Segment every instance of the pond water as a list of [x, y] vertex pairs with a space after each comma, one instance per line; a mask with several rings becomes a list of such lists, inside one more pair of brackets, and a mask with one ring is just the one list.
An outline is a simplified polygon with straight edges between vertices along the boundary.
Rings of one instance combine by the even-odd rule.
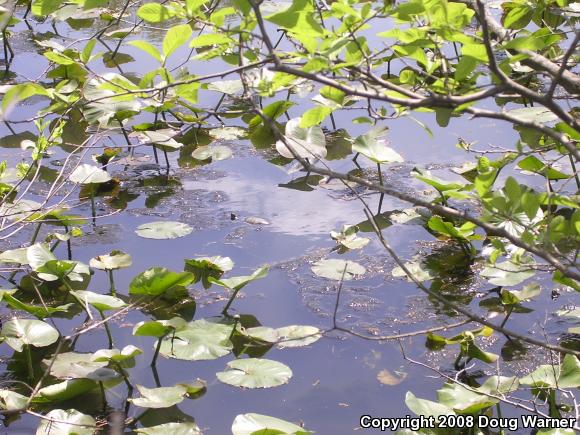
[[[395, 264], [377, 241], [368, 223], [361, 225], [361, 234], [372, 239], [364, 249], [340, 254], [328, 233], [347, 224], [365, 223], [366, 218], [360, 201], [340, 183], [311, 175], [310, 184], [299, 182], [304, 172], [287, 173], [288, 167], [271, 163], [278, 157], [274, 149], [256, 149], [248, 140], [223, 141], [234, 152], [231, 159], [203, 164], [188, 157], [194, 146], [169, 154], [170, 170], [156, 164], [150, 148], [138, 147], [133, 155], [109, 168], [110, 174], [120, 180], [120, 192], [95, 198], [97, 220], [84, 226], [85, 235], [72, 241], [72, 258], [87, 263], [93, 257], [118, 249], [132, 255], [132, 267], [114, 272], [118, 293], [124, 296], [134, 275], [156, 265], [182, 271], [185, 258], [222, 255], [235, 261], [234, 275], [247, 275], [265, 263], [271, 266], [268, 276], [245, 287], [233, 304], [232, 314], [253, 315], [263, 325], [278, 327], [294, 324], [312, 325], [322, 329], [331, 328], [338, 283], [314, 275], [310, 266], [321, 258], [349, 258], [368, 268], [364, 276], [344, 283], [336, 318], [340, 326], [373, 337], [455, 323], [461, 320], [422, 294], [415, 286], [390, 274]], [[410, 414], [404, 402], [406, 391], [431, 400], [442, 383], [435, 373], [404, 360], [401, 345], [410, 357], [450, 372], [455, 356], [454, 349], [433, 352], [426, 348], [424, 335], [397, 341], [367, 340], [334, 331], [306, 348], [270, 350], [266, 357], [290, 365], [295, 375], [286, 386], [263, 390], [242, 390], [218, 382], [215, 375], [233, 356], [210, 361], [181, 361], [160, 357], [155, 370], [148, 366], [154, 351], [152, 337], [133, 337], [132, 326], [152, 316], [144, 311], [134, 310], [110, 323], [115, 348], [133, 344], [144, 351], [130, 370], [131, 383], [151, 387], [203, 379], [208, 383], [207, 393], [195, 400], [186, 400], [173, 408], [147, 411], [126, 404], [127, 390], [122, 383], [107, 393], [109, 409], [126, 410], [129, 418], [141, 416], [139, 424], [150, 425], [170, 421], [193, 419], [206, 434], [228, 434], [235, 415], [254, 412], [301, 423], [320, 434], [348, 434], [357, 431], [360, 415], [400, 417]], [[427, 197], [433, 193], [409, 174], [416, 165], [448, 180], [460, 179], [450, 170], [468, 159], [455, 146], [459, 137], [482, 145], [501, 144], [510, 147], [518, 135], [510, 126], [490, 121], [453, 119], [445, 129], [434, 123], [432, 114], [415, 114], [432, 129], [432, 137], [410, 118], [388, 121], [390, 145], [405, 157], [405, 163], [384, 168], [385, 181], [403, 190]], [[440, 282], [443, 292], [485, 314], [491, 285], [479, 282], [468, 266], [457, 260], [456, 248], [439, 241], [420, 224], [389, 225], [383, 232], [402, 259], [420, 256]], [[9, 82], [42, 76], [49, 65], [23, 22], [15, 27], [12, 43], [16, 53]], [[541, 321], [572, 302], [567, 292], [554, 299], [547, 290], [539, 299], [528, 305], [534, 312], [525, 316], [514, 315], [509, 326], [515, 331], [527, 332], [541, 330]], [[508, 369], [523, 374], [530, 358], [536, 365], [543, 356], [530, 347], [511, 343], [504, 337], [495, 335], [479, 342], [486, 350], [515, 355]], [[185, 237], [169, 240], [144, 239], [134, 232], [139, 225], [157, 220], [187, 222], [194, 231]], [[10, 129], [0, 125], [0, 157], [14, 163], [27, 154], [18, 147], [21, 139], [34, 136], [33, 124], [24, 122]], [[205, 291], [198, 283], [191, 292], [197, 301], [195, 319], [219, 317], [228, 294], [216, 285]], [[123, 52], [133, 59], [120, 67], [126, 77], [155, 68], [154, 62], [138, 50], [124, 45]], [[82, 335], [75, 347], [76, 352], [91, 352], [109, 345], [103, 327]], [[46, 38], [64, 44], [94, 34], [94, 28], [73, 28], [65, 22], [56, 25], [60, 36], [46, 33]], [[21, 379], [23, 360], [14, 360], [10, 347], [3, 345], [0, 350], [3, 364], [2, 380]], [[30, 416], [7, 418], [2, 433], [26, 434], [35, 432], [39, 420]], [[36, 186], [31, 199], [39, 198], [67, 154], [56, 148], [47, 161], [44, 185]], [[95, 416], [102, 415], [98, 393], [57, 406], [61, 408], [73, 407]], [[10, 119], [27, 119], [44, 106], [41, 100], [32, 99], [11, 111]], [[88, 289], [105, 294], [109, 285], [106, 274], [96, 270]], [[2, 249], [15, 247], [31, 238], [33, 227], [2, 241]], [[78, 143], [86, 138], [86, 125], [79, 123], [78, 131], [67, 131], [67, 142]], [[60, 329], [68, 332], [81, 323], [83, 315], [70, 319], [55, 319]], [[397, 199], [385, 198], [381, 211], [395, 211], [410, 207]], [[569, 325], [562, 320], [545, 333], [554, 339], [562, 338]], [[141, 31], [138, 37], [158, 44], [164, 32]], [[191, 64], [206, 73], [219, 70], [223, 65], [205, 62]], [[204, 107], [216, 105], [217, 97], [209, 91], [199, 94]], [[347, 159], [331, 162], [337, 170], [352, 170], [352, 161]], [[373, 210], [378, 207], [379, 197], [359, 189]], [[49, 24], [31, 21], [35, 32], [55, 32]], [[290, 110], [290, 116], [297, 116], [312, 104], [307, 100]], [[75, 212], [91, 216], [90, 201], [83, 201]], [[336, 115], [337, 126], [350, 124], [349, 113]], [[382, 384], [377, 376], [387, 370], [396, 380]], [[58, 258], [67, 258], [67, 246], [63, 243], [54, 251]], [[496, 372], [492, 364], [481, 368], [481, 378]], [[110, 137], [117, 146], [124, 146], [124, 138], [118, 132]], [[354, 126], [348, 131], [352, 137], [365, 131], [365, 126]], [[94, 62], [96, 72], [111, 71], [100, 60]], [[364, 172], [373, 175], [374, 167], [359, 159]], [[53, 229], [43, 225], [38, 240]], [[517, 412], [506, 407], [504, 417]], [[205, 128], [197, 133], [208, 140]], [[13, 287], [4, 280], [1, 287]], [[237, 120], [229, 125], [243, 125]], [[76, 191], [70, 199], [77, 201]]]

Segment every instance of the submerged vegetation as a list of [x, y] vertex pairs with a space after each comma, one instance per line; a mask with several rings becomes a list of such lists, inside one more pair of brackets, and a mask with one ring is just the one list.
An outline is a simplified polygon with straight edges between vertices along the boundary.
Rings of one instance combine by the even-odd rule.
[[[293, 381], [292, 365], [274, 359], [297, 347], [305, 355], [327, 338], [348, 337], [382, 343], [397, 340], [406, 363], [441, 379], [437, 392], [409, 391], [399, 398], [417, 416], [445, 417], [449, 427], [402, 428], [399, 433], [505, 433], [510, 428], [481, 427], [479, 417], [528, 414], [543, 418], [572, 418], [571, 427], [553, 428], [536, 424], [542, 434], [571, 434], [580, 428], [576, 391], [580, 385], [579, 309], [574, 305], [580, 286], [580, 161], [578, 47], [578, 4], [564, 0], [522, 0], [494, 2], [480, 0], [328, 1], [185, 0], [160, 2], [88, 0], [4, 0], [0, 7], [4, 62], [1, 114], [4, 127], [0, 173], [0, 269], [4, 368], [0, 389], [0, 411], [8, 428], [21, 417], [37, 419], [38, 434], [91, 434], [95, 432], [159, 434], [197, 434], [212, 423], [199, 423], [176, 406], [200, 398], [219, 383], [242, 389], [276, 388]], [[304, 192], [326, 189], [343, 208], [356, 202], [361, 222], [326, 229], [334, 248], [308, 259], [308, 268], [299, 270], [333, 293], [328, 324], [315, 326], [294, 322], [267, 325], [236, 308], [241, 294], [269, 275], [266, 264], [245, 275], [228, 256], [181, 256], [182, 264], [167, 267], [166, 254], [201, 228], [200, 212], [208, 197], [189, 203], [181, 197], [162, 210], [159, 205], [182, 189], [185, 177], [237, 157], [239, 144], [248, 140], [254, 154], [286, 172], [279, 187]], [[340, 315], [350, 283], [386, 276], [395, 280], [387, 299], [410, 287], [423, 293], [424, 307], [408, 332], [393, 324], [389, 333], [351, 328]], [[504, 126], [501, 144], [487, 143], [486, 130], [469, 129], [458, 138], [456, 152], [465, 163], [448, 165], [443, 176], [424, 160], [410, 163], [406, 137], [390, 138], [390, 127], [399, 121], [433, 138], [467, 120], [470, 127], [488, 121]], [[230, 425], [233, 435], [308, 434], [317, 431], [317, 421], [294, 422], [281, 405], [275, 417], [257, 413], [238, 414]], [[137, 244], [94, 241], [112, 230], [98, 224], [103, 220], [128, 215], [132, 234], [164, 246], [153, 252]], [[408, 226], [418, 229], [412, 234], [431, 243], [402, 249], [395, 230]], [[414, 358], [405, 340], [422, 337], [429, 354], [440, 354], [440, 361]], [[161, 383], [160, 359], [186, 374], [187, 382]], [[40, 55], [19, 65], [23, 32], [30, 37]], [[406, 381], [407, 373], [381, 370], [377, 381], [391, 387]], [[129, 206], [148, 188], [143, 207], [153, 211], [147, 220]], [[247, 227], [267, 228], [271, 221], [257, 216], [240, 216]], [[136, 368], [150, 365], [156, 386], [144, 386]], [[210, 359], [215, 379], [195, 379], [198, 367]], [[215, 292], [220, 308], [206, 310], [200, 300]], [[133, 332], [120, 340], [120, 322], [129, 322]], [[215, 174], [209, 171], [196, 187], [211, 184]], [[107, 347], [95, 344], [94, 335], [103, 333]], [[569, 303], [564, 307], [554, 305], [562, 293]], [[139, 58], [138, 74], [126, 69]], [[525, 364], [523, 374], [511, 364]], [[239, 219], [233, 212], [221, 220]]]

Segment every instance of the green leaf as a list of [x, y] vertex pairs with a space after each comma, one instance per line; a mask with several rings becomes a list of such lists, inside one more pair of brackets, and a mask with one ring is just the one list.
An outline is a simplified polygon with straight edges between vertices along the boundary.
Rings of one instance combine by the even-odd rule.
[[98, 386], [97, 382], [93, 380], [84, 378], [77, 379], [71, 379], [55, 384], [41, 388], [38, 392], [37, 396], [34, 397], [33, 402], [40, 403], [63, 401], [69, 400], [73, 398], [88, 392], [94, 389]]
[[193, 228], [187, 224], [179, 222], [169, 221], [156, 221], [140, 225], [136, 230], [137, 235], [145, 238], [162, 240], [163, 239], [173, 239], [186, 236], [192, 232]]
[[362, 275], [366, 272], [365, 268], [356, 262], [337, 259], [326, 259], [315, 262], [311, 269], [317, 275], [326, 278], [336, 280], [342, 280], [346, 281], [351, 280], [358, 275]]
[[150, 55], [160, 63], [164, 62], [163, 61], [161, 54], [157, 48], [150, 43], [146, 41], [140, 40], [135, 40], [133, 41], [129, 41], [128, 44], [140, 49]]
[[32, 0], [31, 10], [32, 14], [38, 16], [45, 16], [50, 14], [58, 9], [62, 5], [62, 0]]
[[140, 428], [135, 429], [135, 432], [140, 434], [147, 435], [165, 435], [169, 434], [174, 435], [201, 435], [202, 432], [196, 424], [192, 422], [184, 422], [182, 423], [167, 423], [155, 426]]
[[97, 424], [94, 418], [90, 416], [73, 409], [64, 410], [60, 409], [56, 409], [51, 411], [42, 418], [35, 435], [93, 435], [97, 429]]
[[137, 11], [137, 16], [142, 19], [150, 23], [160, 23], [167, 20], [171, 18], [175, 15], [173, 11], [167, 7], [163, 5], [156, 3], [146, 3], [140, 7]]
[[96, 166], [88, 164], [81, 164], [75, 168], [75, 170], [69, 175], [69, 180], [74, 183], [85, 184], [96, 184], [108, 182], [112, 179], [109, 174], [105, 171]]
[[192, 272], [195, 276], [195, 283], [202, 281], [204, 288], [208, 289], [211, 285], [209, 278], [219, 279], [225, 272], [232, 270], [234, 264], [232, 260], [228, 257], [214, 256], [216, 257], [200, 257], [192, 259], [185, 259], [185, 271]]
[[302, 435], [308, 435], [313, 433], [297, 425], [277, 418], [259, 414], [251, 413], [237, 415], [232, 425], [231, 430], [233, 435], [242, 435], [265, 434]]
[[89, 266], [101, 270], [114, 270], [126, 268], [130, 267], [132, 264], [132, 260], [130, 255], [118, 250], [114, 250], [107, 254], [97, 256], [90, 259]]
[[493, 266], [486, 266], [479, 274], [484, 277], [492, 284], [499, 286], [511, 286], [516, 285], [535, 275], [535, 272], [529, 266], [516, 264], [510, 261], [504, 261], [506, 262], [498, 263]]
[[527, 121], [536, 122], [541, 124], [550, 122], [559, 119], [554, 113], [547, 109], [543, 107], [523, 107], [525, 108], [514, 109], [506, 112], [507, 114], [515, 117], [523, 121]]
[[219, 146], [200, 146], [195, 149], [192, 153], [192, 157], [198, 160], [206, 160], [210, 159], [214, 161], [224, 160], [232, 157], [233, 153], [229, 147], [225, 146], [217, 145]]
[[290, 159], [294, 159], [294, 155], [290, 150], [289, 145], [299, 157], [313, 161], [326, 157], [327, 152], [326, 145], [326, 139], [323, 130], [318, 126], [314, 126], [306, 128], [300, 127], [301, 118], [293, 118], [286, 123], [284, 136], [288, 145], [282, 141], [276, 141], [276, 149], [282, 156]]
[[190, 47], [195, 48], [205, 47], [209, 46], [218, 45], [229, 44], [234, 42], [234, 40], [226, 35], [222, 34], [203, 34], [194, 38], [190, 43]]
[[31, 97], [35, 95], [39, 95], [48, 96], [50, 95], [46, 89], [40, 85], [32, 83], [25, 83], [19, 84], [13, 86], [4, 94], [2, 102], [2, 111], [5, 113], [17, 103]]
[[222, 382], [230, 385], [245, 388], [269, 388], [279, 386], [287, 383], [292, 376], [292, 372], [290, 368], [284, 364], [273, 360], [254, 358], [232, 360], [229, 362], [225, 371], [216, 373], [217, 378]]
[[101, 312], [119, 309], [127, 305], [124, 301], [116, 297], [96, 293], [89, 291], [78, 290], [70, 292], [79, 302], [82, 306], [92, 305], [97, 311]]
[[174, 317], [174, 318], [167, 320], [142, 321], [136, 324], [133, 329], [133, 335], [140, 336], [144, 336], [163, 337], [172, 331], [185, 328], [187, 324], [185, 320], [179, 317]]
[[209, 280], [210, 282], [232, 290], [238, 291], [251, 282], [263, 278], [267, 275], [269, 267], [267, 265], [256, 270], [249, 276], [241, 276], [224, 279], [217, 279], [210, 277]]
[[24, 346], [28, 346], [43, 347], [48, 346], [56, 342], [59, 337], [58, 331], [53, 327], [47, 323], [40, 320], [30, 319], [21, 319], [15, 318], [3, 323], [0, 333], [6, 343], [16, 351], [21, 352]]
[[357, 234], [358, 230], [357, 226], [344, 225], [342, 231], [340, 232], [331, 231], [330, 236], [335, 240], [341, 245], [348, 249], [360, 249], [367, 245], [370, 241], [370, 239], [363, 237], [359, 237]]
[[510, 291], [502, 288], [501, 293], [502, 303], [508, 305], [516, 304], [525, 301], [529, 300], [536, 296], [540, 294], [541, 288], [538, 283], [533, 283], [523, 287], [523, 289], [518, 291], [516, 290], [512, 290]]
[[524, 170], [539, 174], [551, 180], [555, 180], [566, 179], [570, 178], [570, 176], [552, 168], [548, 164], [543, 162], [535, 156], [531, 155], [523, 159], [518, 163], [518, 167]]
[[[421, 264], [417, 262], [406, 262], [405, 266], [409, 271], [415, 279], [421, 282], [433, 279], [433, 277], [429, 271], [423, 268]], [[406, 277], [408, 282], [414, 282], [399, 265], [391, 271], [393, 277]]]
[[177, 49], [188, 41], [191, 36], [192, 32], [191, 26], [187, 24], [181, 24], [183, 25], [172, 26], [167, 32], [164, 38], [162, 46], [165, 58], [167, 58]]
[[135, 277], [131, 282], [129, 286], [129, 293], [139, 295], [158, 296], [177, 286], [186, 286], [192, 283], [194, 279], [193, 274], [186, 272], [174, 272], [162, 267], [155, 267], [146, 270]]
[[306, 128], [318, 125], [334, 110], [330, 107], [326, 106], [317, 106], [311, 109], [310, 109], [303, 114], [299, 125], [302, 128]]
[[442, 415], [455, 415], [455, 413], [452, 409], [445, 405], [427, 400], [418, 398], [411, 392], [407, 392], [405, 400], [405, 403], [410, 410], [417, 415], [420, 416], [422, 415], [426, 417], [432, 416], [436, 418]]
[[499, 402], [498, 400], [468, 389], [458, 383], [446, 383], [443, 387], [437, 391], [437, 396], [439, 403], [449, 407], [459, 414], [475, 414], [492, 406]]
[[567, 354], [564, 359], [561, 365], [542, 365], [538, 367], [531, 373], [520, 379], [520, 383], [526, 385], [530, 385], [537, 388], [561, 388], [563, 389], [580, 387], [580, 362], [576, 356]]
[[58, 379], [78, 379], [85, 378], [93, 380], [99, 380], [105, 375], [110, 379], [119, 375], [113, 370], [106, 368], [108, 362], [100, 362], [94, 361], [92, 353], [64, 352], [57, 355], [53, 358], [43, 360], [43, 365], [50, 368], [50, 374]]
[[230, 337], [234, 326], [208, 322], [202, 319], [190, 323], [176, 331], [175, 334], [171, 334], [163, 339], [160, 348], [160, 353], [164, 356], [171, 358], [194, 361], [201, 360], [212, 360], [226, 355], [230, 353], [233, 347]]
[[376, 163], [383, 163], [404, 162], [404, 158], [393, 149], [386, 146], [385, 142], [382, 138], [388, 129], [384, 127], [375, 127], [363, 135], [357, 137], [352, 146], [352, 151], [360, 153], [371, 160]]
[[178, 384], [171, 387], [147, 388], [138, 384], [136, 387], [142, 397], [127, 399], [136, 406], [147, 408], [167, 408], [182, 402], [186, 398], [188, 394], [199, 392], [200, 388], [205, 388], [205, 385], [201, 386], [201, 384]]
[[25, 409], [28, 403], [28, 397], [20, 394], [14, 391], [2, 389], [0, 392], [0, 409], [5, 410], [20, 410]]

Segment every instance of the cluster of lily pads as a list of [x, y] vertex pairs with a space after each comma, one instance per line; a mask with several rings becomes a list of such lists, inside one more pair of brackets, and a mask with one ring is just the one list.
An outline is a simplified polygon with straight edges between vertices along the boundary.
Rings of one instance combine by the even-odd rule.
[[[53, 409], [41, 418], [38, 434], [51, 427], [51, 433], [89, 434], [106, 424], [74, 409], [59, 409], [58, 404], [86, 394], [100, 394], [104, 412], [107, 406], [107, 393], [123, 382], [127, 388], [128, 403], [138, 408], [151, 409], [170, 408], [188, 398], [192, 399], [203, 395], [208, 384], [201, 380], [154, 388], [132, 384], [130, 370], [144, 351], [132, 345], [116, 349], [108, 323], [132, 309], [140, 309], [154, 318], [134, 324], [133, 335], [153, 338], [154, 353], [150, 366], [155, 367], [159, 354], [165, 358], [192, 361], [210, 360], [235, 355], [216, 376], [219, 381], [235, 387], [255, 389], [276, 387], [286, 383], [292, 378], [292, 370], [282, 362], [261, 358], [272, 348], [291, 348], [309, 345], [321, 338], [321, 332], [317, 327], [298, 325], [276, 328], [261, 326], [253, 316], [231, 315], [229, 310], [239, 291], [251, 282], [266, 276], [268, 267], [259, 268], [248, 276], [222, 277], [233, 269], [233, 262], [228, 257], [205, 257], [185, 260], [184, 271], [178, 272], [161, 267], [153, 267], [135, 276], [130, 283], [126, 295], [114, 288], [113, 271], [130, 267], [132, 262], [129, 254], [117, 251], [91, 258], [89, 265], [77, 261], [56, 259], [49, 244], [43, 242], [0, 253], [0, 262], [16, 265], [31, 271], [12, 289], [1, 290], [1, 301], [13, 310], [11, 319], [3, 323], [0, 338], [16, 352], [14, 358], [22, 358], [26, 363], [28, 384], [37, 386], [32, 393], [21, 388], [0, 390], [0, 407], [6, 411], [22, 412], [48, 406]], [[208, 289], [211, 285], [221, 286], [231, 293], [220, 317], [194, 320], [195, 301], [189, 294], [188, 288], [197, 283]], [[283, 420], [257, 414], [246, 414], [237, 416], [231, 429], [234, 435], [249, 435], [267, 430], [290, 434], [307, 434], [311, 432]], [[102, 327], [106, 330], [108, 348], [89, 353], [75, 352], [75, 345], [85, 332]], [[193, 434], [201, 432], [194, 422], [177, 421], [149, 427], [134, 427], [137, 433], [158, 434], [173, 432]], [[111, 278], [109, 295], [88, 290], [92, 269], [106, 271]], [[55, 322], [58, 317], [71, 317], [84, 312], [86, 321], [67, 336], [62, 335]], [[41, 365], [37, 364], [38, 355], [42, 355]], [[134, 390], [139, 393], [137, 397], [132, 396]], [[137, 415], [132, 423], [140, 421]]]

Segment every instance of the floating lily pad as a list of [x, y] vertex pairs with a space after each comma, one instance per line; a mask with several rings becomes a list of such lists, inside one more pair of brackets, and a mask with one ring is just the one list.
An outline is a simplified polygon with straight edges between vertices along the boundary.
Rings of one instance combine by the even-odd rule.
[[[415, 279], [421, 282], [433, 279], [433, 277], [429, 271], [423, 268], [421, 264], [417, 262], [408, 262], [404, 265], [409, 271]], [[414, 282], [399, 265], [391, 271], [393, 277], [406, 277], [408, 282]]]
[[147, 435], [165, 435], [169, 434], [174, 435], [201, 435], [201, 431], [195, 423], [191, 422], [184, 422], [182, 423], [167, 423], [155, 426], [135, 429], [136, 433]]
[[252, 413], [242, 414], [236, 416], [231, 429], [233, 435], [248, 435], [262, 434], [296, 435], [308, 435], [313, 433], [297, 425], [274, 417]]
[[161, 344], [160, 353], [169, 358], [188, 360], [212, 360], [226, 355], [231, 352], [233, 345], [230, 339], [233, 326], [209, 322], [203, 319], [201, 319], [190, 323], [164, 339]]
[[287, 383], [292, 376], [292, 370], [284, 364], [273, 360], [253, 358], [231, 360], [227, 365], [226, 371], [216, 373], [217, 378], [222, 382], [230, 385], [245, 388], [269, 388], [279, 386]]
[[140, 225], [135, 232], [141, 237], [153, 239], [173, 239], [186, 236], [192, 232], [193, 228], [189, 225], [181, 222], [165, 221], [157, 221]]
[[57, 409], [49, 412], [40, 422], [40, 424], [35, 435], [93, 435], [97, 429], [97, 425], [95, 419], [90, 416], [73, 409], [65, 410]]
[[351, 280], [358, 275], [362, 275], [366, 272], [365, 268], [356, 262], [337, 259], [327, 259], [316, 262], [312, 267], [312, 271], [319, 276], [335, 280], [344, 280], [346, 281]]
[[147, 408], [167, 408], [182, 402], [186, 398], [188, 394], [194, 394], [205, 388], [205, 384], [200, 382], [193, 384], [178, 384], [172, 387], [148, 388], [137, 384], [137, 389], [142, 397], [129, 399], [135, 406]]
[[69, 180], [75, 183], [84, 184], [98, 184], [107, 182], [112, 179], [109, 174], [105, 171], [96, 166], [88, 164], [81, 164], [69, 175]]
[[14, 410], [25, 409], [29, 398], [14, 391], [2, 389], [0, 392], [0, 409], [7, 410]]

